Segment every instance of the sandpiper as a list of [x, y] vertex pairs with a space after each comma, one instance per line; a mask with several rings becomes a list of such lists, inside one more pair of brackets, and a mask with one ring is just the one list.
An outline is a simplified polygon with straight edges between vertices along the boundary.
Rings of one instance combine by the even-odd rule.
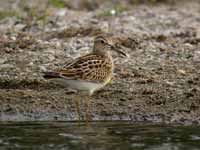
[[53, 71], [45, 72], [43, 77], [47, 79], [57, 79], [61, 80], [64, 84], [70, 88], [78, 91], [78, 93], [75, 99], [78, 116], [78, 117], [80, 121], [80, 93], [84, 93], [85, 98], [86, 102], [86, 118], [87, 122], [89, 120], [90, 106], [90, 98], [94, 92], [102, 88], [111, 81], [113, 75], [113, 71], [114, 67], [113, 60], [110, 51], [113, 50], [125, 56], [127, 55], [123, 52], [113, 44], [112, 39], [112, 38], [105, 35], [100, 35], [95, 38], [92, 52], [83, 56], [79, 57], [75, 59], [71, 62], [66, 65], [62, 68]]

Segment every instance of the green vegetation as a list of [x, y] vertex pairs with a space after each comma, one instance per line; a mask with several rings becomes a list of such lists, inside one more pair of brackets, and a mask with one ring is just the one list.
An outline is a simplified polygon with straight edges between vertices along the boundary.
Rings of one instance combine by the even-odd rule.
[[10, 17], [17, 16], [17, 13], [14, 11], [0, 11], [0, 20], [5, 19], [3, 18]]
[[65, 3], [61, 0], [48, 0], [48, 4], [51, 6], [58, 8], [64, 8], [65, 7]]

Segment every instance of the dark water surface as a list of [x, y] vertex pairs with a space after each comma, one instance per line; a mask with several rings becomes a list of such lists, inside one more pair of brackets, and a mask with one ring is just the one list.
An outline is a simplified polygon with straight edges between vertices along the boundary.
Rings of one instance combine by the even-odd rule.
[[14, 149], [16, 150], [20, 149], [24, 150], [28, 149], [39, 150], [46, 150], [50, 149], [55, 150], [144, 150], [142, 149], [149, 150], [200, 150], [200, 127], [198, 126], [165, 125], [155, 124], [143, 124], [141, 123], [135, 124], [128, 122], [94, 122], [87, 126], [83, 123], [78, 124], [77, 122], [0, 122], [0, 150]]

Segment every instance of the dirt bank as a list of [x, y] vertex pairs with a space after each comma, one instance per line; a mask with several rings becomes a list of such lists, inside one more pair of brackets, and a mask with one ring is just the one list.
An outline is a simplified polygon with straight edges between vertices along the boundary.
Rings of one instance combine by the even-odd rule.
[[[131, 57], [127, 58], [122, 58], [114, 54], [115, 62], [116, 66], [114, 79], [110, 85], [95, 94], [92, 98], [91, 110], [92, 120], [114, 120], [118, 119], [122, 120], [145, 121], [161, 122], [170, 123], [174, 122], [185, 123], [200, 123], [200, 24], [200, 2], [194, 1], [179, 3], [158, 3], [130, 4], [126, 1], [121, 4], [104, 3], [100, 4], [96, 3], [87, 3], [81, 6], [69, 3], [63, 4], [56, 8], [51, 5], [38, 7], [24, 7], [17, 3], [14, 10], [13, 5], [2, 1], [2, 12], [7, 8], [11, 7], [14, 11], [11, 13], [2, 13], [8, 16], [0, 17], [0, 116], [0, 120], [73, 120], [77, 119], [73, 99], [76, 94], [60, 85], [53, 82], [47, 82], [42, 78], [41, 71], [52, 69], [62, 66], [65, 62], [88, 52], [91, 50], [94, 36], [100, 33], [112, 33], [116, 43], [124, 46], [126, 52]], [[84, 116], [84, 99], [82, 102], [82, 110]], [[40, 4], [35, 1], [34, 6]]]

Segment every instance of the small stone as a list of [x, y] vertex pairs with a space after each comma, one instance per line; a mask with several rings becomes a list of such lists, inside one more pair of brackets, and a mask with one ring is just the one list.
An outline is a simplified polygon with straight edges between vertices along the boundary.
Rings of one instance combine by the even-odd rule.
[[32, 62], [30, 62], [29, 65], [32, 66], [35, 64]]
[[3, 64], [6, 60], [7, 62], [7, 58], [0, 58], [0, 64]]
[[14, 66], [10, 64], [4, 64], [0, 65], [1, 70], [3, 68], [13, 68]]
[[39, 66], [39, 70], [43, 72], [44, 72], [48, 70], [43, 66]]
[[111, 15], [115, 15], [116, 14], [116, 10], [113, 9], [110, 11]]
[[17, 37], [13, 36], [12, 35], [11, 40], [15, 40], [14, 41], [17, 39], [15, 38]]
[[185, 43], [184, 45], [189, 48], [193, 48], [193, 45], [189, 43]]
[[177, 71], [181, 74], [185, 75], [187, 73], [185, 72], [187, 71], [180, 69]]
[[66, 13], [66, 9], [61, 9], [57, 11], [56, 15], [62, 17], [63, 15], [64, 17]]

